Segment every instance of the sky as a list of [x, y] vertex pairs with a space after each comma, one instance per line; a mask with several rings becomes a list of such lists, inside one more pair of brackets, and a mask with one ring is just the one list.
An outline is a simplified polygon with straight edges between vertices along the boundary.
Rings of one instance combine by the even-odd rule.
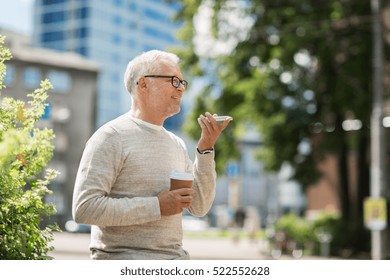
[[34, 0], [0, 0], [0, 27], [23, 33], [27, 35], [31, 35], [33, 23], [32, 22], [32, 8]]

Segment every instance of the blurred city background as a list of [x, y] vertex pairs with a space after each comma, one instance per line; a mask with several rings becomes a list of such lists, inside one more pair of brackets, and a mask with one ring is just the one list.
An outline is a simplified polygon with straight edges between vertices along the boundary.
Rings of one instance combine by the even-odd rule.
[[56, 206], [57, 213], [43, 223], [58, 223], [63, 232], [55, 234], [53, 257], [57, 259], [88, 259], [89, 226], [75, 224], [71, 215], [73, 187], [80, 158], [86, 141], [99, 126], [129, 110], [132, 102], [123, 85], [123, 74], [128, 61], [141, 52], [152, 49], [174, 50], [183, 58], [183, 72], [190, 85], [182, 104], [181, 113], [168, 119], [163, 126], [181, 136], [186, 142], [191, 156], [196, 144], [196, 116], [206, 110], [235, 117], [232, 125], [215, 147], [218, 172], [217, 193], [214, 204], [206, 218], [195, 218], [185, 212], [183, 216], [184, 246], [197, 259], [232, 259], [303, 258], [307, 257], [375, 259], [389, 257], [387, 221], [389, 215], [386, 206], [390, 193], [385, 174], [388, 167], [389, 158], [386, 146], [390, 115], [388, 100], [389, 69], [387, 62], [390, 26], [389, 1], [382, 1], [380, 8], [381, 28], [375, 29], [376, 18], [368, 1], [349, 0], [341, 1], [267, 1], [244, 0], [212, 1], [116, 0], [0, 0], [0, 34], [4, 36], [14, 58], [8, 62], [2, 95], [23, 99], [44, 79], [48, 78], [55, 88], [49, 92], [49, 104], [40, 123], [42, 127], [52, 128], [56, 137], [54, 155], [49, 165], [61, 173], [49, 186], [54, 192], [45, 199]]

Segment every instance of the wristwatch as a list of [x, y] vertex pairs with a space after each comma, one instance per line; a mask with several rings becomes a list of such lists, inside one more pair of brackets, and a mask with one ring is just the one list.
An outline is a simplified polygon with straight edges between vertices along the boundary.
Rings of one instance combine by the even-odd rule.
[[214, 149], [213, 148], [209, 149], [206, 149], [201, 151], [197, 148], [198, 153], [201, 154], [208, 154], [214, 152]]

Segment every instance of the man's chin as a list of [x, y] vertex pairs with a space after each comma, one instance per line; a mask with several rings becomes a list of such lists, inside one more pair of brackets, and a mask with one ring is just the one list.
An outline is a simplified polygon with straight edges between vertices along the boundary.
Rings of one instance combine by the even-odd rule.
[[179, 108], [171, 111], [169, 117], [171, 117], [177, 114], [181, 111], [181, 110], [180, 106]]

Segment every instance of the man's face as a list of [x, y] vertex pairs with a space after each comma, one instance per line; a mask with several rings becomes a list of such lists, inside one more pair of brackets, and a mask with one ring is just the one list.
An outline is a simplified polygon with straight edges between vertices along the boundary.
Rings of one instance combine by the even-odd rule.
[[[177, 88], [173, 86], [171, 77], [162, 77], [158, 78], [154, 77], [146, 77], [147, 81], [151, 87], [149, 91], [150, 97], [149, 95], [150, 108], [154, 108], [153, 111], [157, 114], [161, 114], [162, 117], [167, 118], [171, 116], [180, 112], [181, 99], [185, 91], [184, 85], [180, 84]], [[177, 67], [164, 67], [162, 73], [157, 73], [154, 75], [175, 76], [181, 80], [183, 80], [183, 78], [179, 68]]]

